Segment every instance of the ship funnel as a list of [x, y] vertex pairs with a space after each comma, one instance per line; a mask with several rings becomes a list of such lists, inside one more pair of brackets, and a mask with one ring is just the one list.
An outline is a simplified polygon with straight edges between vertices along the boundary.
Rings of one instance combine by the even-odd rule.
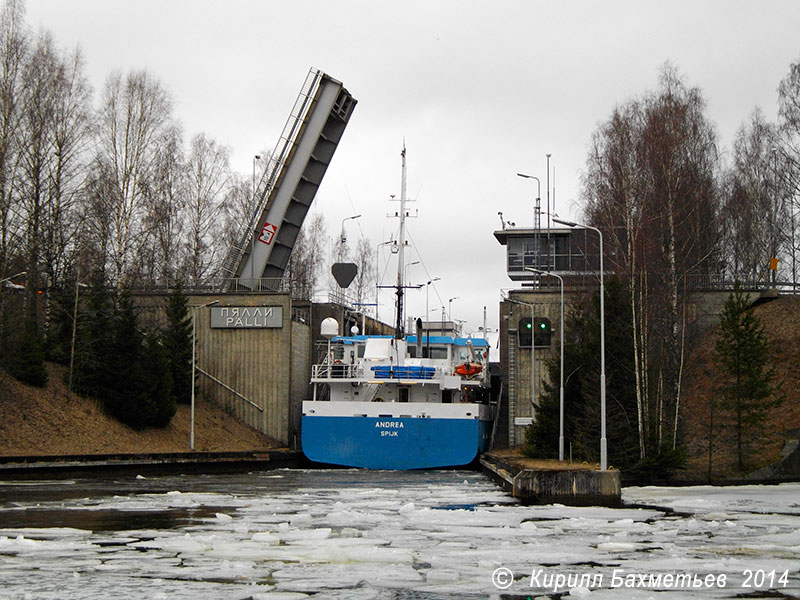
[[423, 325], [422, 319], [418, 318], [416, 321], [416, 355], [419, 359], [423, 356], [422, 347]]

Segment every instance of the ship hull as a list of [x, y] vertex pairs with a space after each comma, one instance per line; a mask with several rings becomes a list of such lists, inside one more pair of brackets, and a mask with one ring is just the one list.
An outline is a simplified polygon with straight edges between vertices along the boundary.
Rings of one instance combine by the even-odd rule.
[[394, 418], [359, 416], [306, 416], [302, 420], [302, 441], [303, 451], [307, 458], [316, 462], [362, 468], [396, 470], [423, 469], [467, 465], [488, 448], [490, 433], [490, 421], [473, 418]]

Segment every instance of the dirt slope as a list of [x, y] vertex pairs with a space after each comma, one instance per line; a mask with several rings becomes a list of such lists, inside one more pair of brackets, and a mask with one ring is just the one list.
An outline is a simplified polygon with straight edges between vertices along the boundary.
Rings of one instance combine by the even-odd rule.
[[[775, 372], [775, 383], [779, 385], [784, 399], [781, 406], [771, 410], [762, 433], [746, 454], [746, 467], [744, 473], [737, 471], [733, 430], [729, 419], [717, 414], [716, 420], [720, 425], [713, 437], [712, 478], [737, 478], [779, 460], [786, 443], [797, 438], [800, 428], [800, 297], [785, 296], [757, 306], [754, 311], [763, 324], [774, 356]], [[708, 473], [708, 425], [709, 421], [708, 400], [715, 393], [713, 385], [715, 370], [713, 358], [716, 330], [708, 330], [687, 361], [687, 372], [684, 400], [683, 422], [685, 437], [690, 456], [689, 467], [685, 475], [705, 480]]]
[[[180, 452], [189, 450], [190, 424], [190, 408], [186, 405], [179, 405], [177, 413], [168, 427], [161, 429], [134, 430], [105, 415], [96, 401], [75, 395], [69, 400], [63, 378], [64, 368], [58, 365], [48, 365], [50, 371], [49, 384], [44, 390], [20, 384], [0, 369], [0, 456], [31, 455]], [[276, 442], [231, 416], [215, 404], [199, 400], [196, 404], [195, 431], [195, 446], [197, 450], [214, 451], [230, 451], [263, 449], [279, 446]]]

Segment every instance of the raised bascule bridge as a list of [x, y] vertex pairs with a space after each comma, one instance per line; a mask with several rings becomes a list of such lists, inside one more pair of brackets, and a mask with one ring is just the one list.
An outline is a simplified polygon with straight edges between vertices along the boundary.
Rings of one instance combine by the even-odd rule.
[[222, 291], [275, 291], [279, 289], [283, 275], [302, 225], [352, 114], [357, 102], [341, 83], [323, 72], [312, 68], [308, 74], [273, 152], [268, 156], [268, 165], [256, 187], [252, 214], [243, 223], [237, 242], [229, 250], [221, 268], [223, 279]]

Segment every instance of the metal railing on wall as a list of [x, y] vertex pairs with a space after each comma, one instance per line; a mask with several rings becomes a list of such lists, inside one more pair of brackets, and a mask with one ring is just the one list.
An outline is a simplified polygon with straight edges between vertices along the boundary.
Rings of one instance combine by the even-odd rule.
[[743, 290], [767, 290], [774, 289], [783, 294], [795, 294], [800, 293], [800, 284], [789, 281], [771, 281], [767, 278], [749, 273], [739, 275], [723, 273], [709, 273], [705, 274], [690, 274], [686, 276], [686, 287], [693, 291], [733, 291], [737, 285]]

